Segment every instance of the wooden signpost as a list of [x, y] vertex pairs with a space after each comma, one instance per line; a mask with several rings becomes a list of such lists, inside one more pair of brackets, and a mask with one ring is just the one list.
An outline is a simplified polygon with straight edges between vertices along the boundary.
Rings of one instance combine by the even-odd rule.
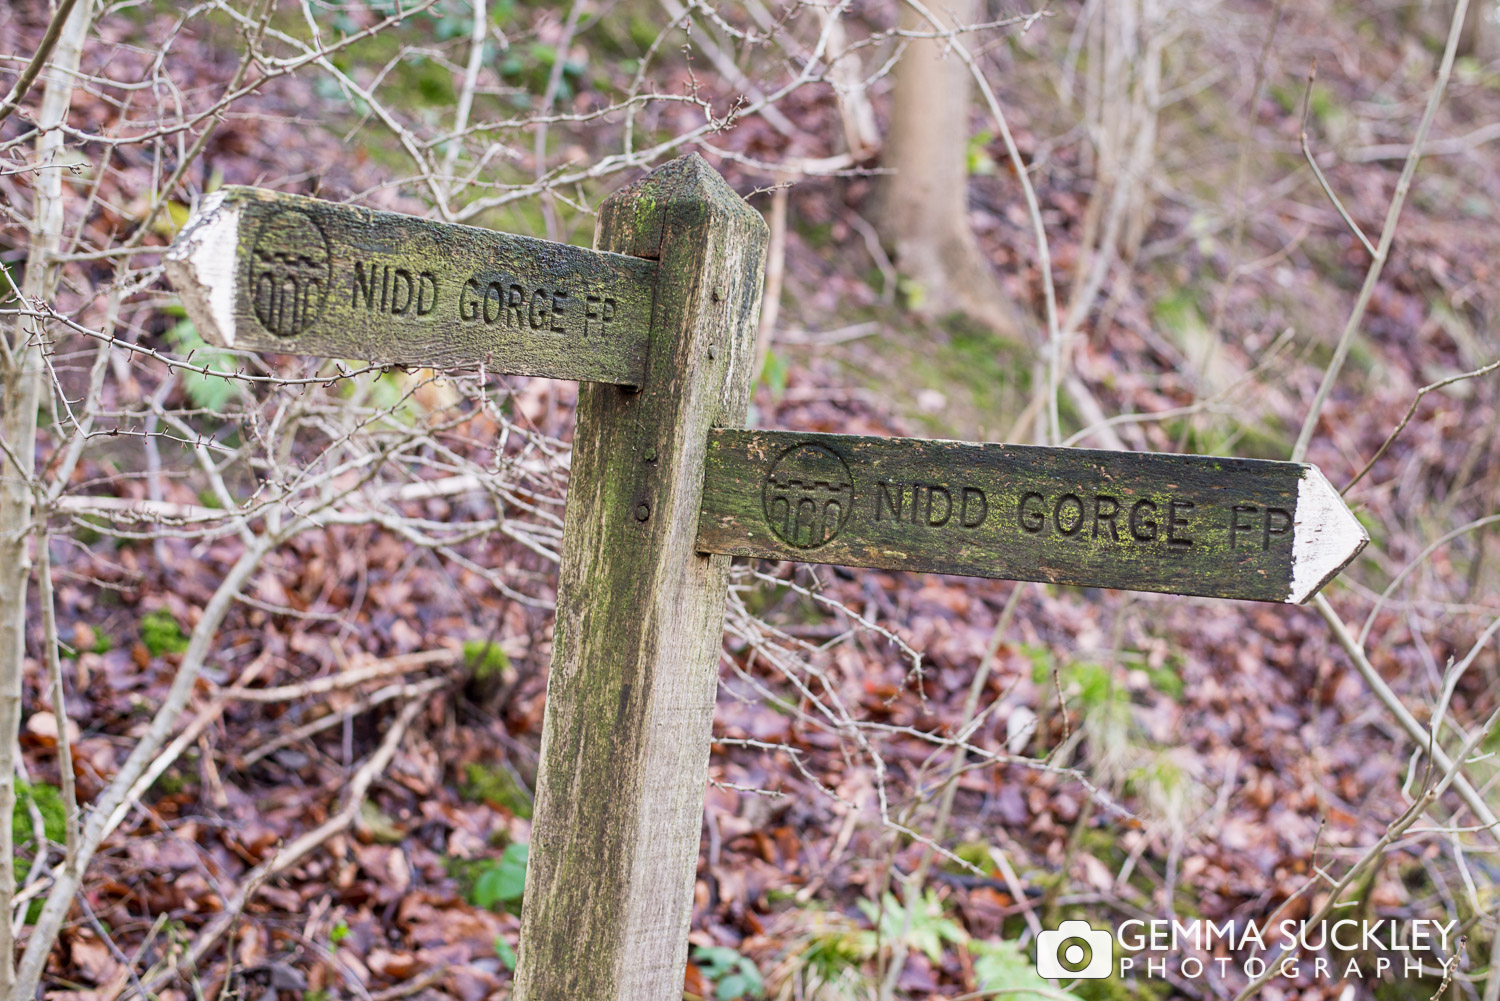
[[595, 251], [246, 188], [229, 188], [208, 198], [167, 254], [167, 272], [204, 339], [223, 347], [556, 377], [581, 381], [559, 576], [557, 612], [514, 996], [519, 1001], [675, 1001], [682, 992], [730, 555], [1291, 602], [1307, 599], [1358, 554], [1368, 537], [1317, 468], [1294, 463], [735, 429], [746, 418], [767, 231], [763, 222], [700, 157], [691, 154], [664, 165], [602, 203]]

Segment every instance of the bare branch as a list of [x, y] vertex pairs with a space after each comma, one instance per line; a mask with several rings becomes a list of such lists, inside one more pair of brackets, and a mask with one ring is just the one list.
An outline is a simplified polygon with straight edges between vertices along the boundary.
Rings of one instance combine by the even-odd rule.
[[54, 12], [35, 53], [4, 99], [0, 101], [0, 124], [11, 115], [25, 98], [50, 56], [75, 5], [78, 0], [61, 0]]
[[1379, 241], [1355, 304], [1350, 313], [1291, 452], [1291, 461], [1303, 461], [1323, 408], [1361, 325], [1371, 297], [1378, 283], [1395, 237], [1398, 222], [1427, 138], [1452, 70], [1468, 6], [1470, 0], [1457, 0], [1437, 77], [1388, 208]]

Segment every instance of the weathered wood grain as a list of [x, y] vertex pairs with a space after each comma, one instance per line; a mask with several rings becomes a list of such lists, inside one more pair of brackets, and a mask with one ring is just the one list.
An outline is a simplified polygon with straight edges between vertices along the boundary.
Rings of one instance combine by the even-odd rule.
[[728, 557], [701, 555], [694, 546], [709, 428], [743, 421], [747, 409], [766, 235], [765, 224], [696, 153], [667, 164], [602, 204], [596, 242], [605, 249], [658, 259], [660, 273], [645, 380], [638, 394], [603, 385], [581, 386], [562, 549], [555, 632], [514, 997], [520, 1001], [674, 1001], [681, 997], [727, 587]]
[[638, 386], [644, 373], [657, 266], [650, 260], [251, 188], [227, 187], [209, 197], [168, 252], [165, 268], [205, 340], [223, 347], [445, 368], [487, 366], [491, 371]]
[[1281, 602], [1304, 602], [1359, 553], [1369, 537], [1320, 472], [1307, 464], [1255, 460], [757, 430], [715, 430], [710, 437], [697, 547], [708, 553]]

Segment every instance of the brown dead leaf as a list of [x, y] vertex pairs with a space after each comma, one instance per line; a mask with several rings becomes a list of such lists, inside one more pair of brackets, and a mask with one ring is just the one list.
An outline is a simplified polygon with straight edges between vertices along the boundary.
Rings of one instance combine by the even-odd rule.
[[421, 972], [420, 965], [416, 955], [410, 952], [395, 952], [384, 949], [373, 949], [366, 958], [366, 964], [372, 973], [399, 980], [407, 980]]
[[69, 952], [73, 968], [81, 978], [102, 986], [112, 979], [120, 969], [120, 964], [113, 957], [106, 943], [90, 933], [73, 939], [69, 944]]
[[[39, 711], [34, 713], [27, 719], [24, 729], [27, 739], [36, 746], [51, 748], [57, 746], [59, 733], [57, 716], [51, 711]], [[79, 728], [71, 719], [66, 719], [66, 726], [70, 744], [79, 740], [81, 735]]]

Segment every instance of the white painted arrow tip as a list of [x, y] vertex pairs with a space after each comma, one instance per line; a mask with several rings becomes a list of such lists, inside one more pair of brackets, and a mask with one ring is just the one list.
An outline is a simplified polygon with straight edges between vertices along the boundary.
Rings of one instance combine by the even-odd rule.
[[1308, 600], [1355, 558], [1369, 541], [1368, 534], [1338, 492], [1317, 467], [1309, 465], [1305, 467], [1299, 483], [1293, 534], [1292, 576], [1287, 602], [1300, 604]]
[[204, 339], [220, 347], [234, 347], [235, 323], [233, 305], [235, 267], [239, 241], [240, 207], [234, 204], [225, 204], [226, 191], [220, 190], [206, 197], [165, 255], [165, 269], [185, 308]]

